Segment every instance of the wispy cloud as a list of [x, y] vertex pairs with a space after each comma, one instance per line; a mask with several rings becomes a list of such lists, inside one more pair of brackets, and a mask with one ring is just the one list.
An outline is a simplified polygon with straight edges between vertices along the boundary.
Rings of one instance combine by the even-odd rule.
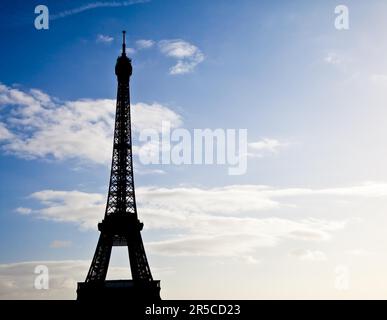
[[55, 240], [50, 243], [50, 248], [57, 249], [62, 248], [66, 248], [71, 246], [72, 244], [72, 242], [71, 241]]
[[326, 261], [327, 259], [327, 257], [325, 253], [321, 251], [317, 250], [301, 249], [295, 249], [290, 252], [290, 255], [305, 261]]
[[16, 212], [22, 215], [27, 215], [32, 213], [32, 209], [23, 207], [19, 207], [15, 209]]
[[[275, 188], [258, 185], [235, 185], [213, 188], [185, 187], [166, 188], [154, 187], [137, 187], [137, 202], [140, 215], [149, 230], [171, 230], [172, 237], [148, 242], [147, 247], [155, 254], [175, 256], [221, 256], [225, 257], [254, 256], [258, 248], [267, 247], [274, 247], [285, 241], [321, 242], [331, 240], [335, 232], [356, 221], [349, 219], [328, 220], [308, 217], [309, 207], [303, 208], [295, 204], [308, 200], [313, 207], [320, 203], [330, 203], [334, 201], [350, 198], [356, 208], [358, 200], [364, 203], [365, 199], [387, 198], [387, 183], [367, 183], [360, 185], [319, 189], [297, 188]], [[31, 216], [52, 221], [71, 223], [85, 229], [95, 229], [97, 222], [103, 217], [106, 199], [104, 194], [73, 191], [44, 190], [33, 193], [30, 197], [38, 201], [40, 209], [31, 210]], [[316, 250], [296, 250], [291, 254], [303, 260], [325, 260], [325, 255]], [[285, 211], [295, 207], [299, 215], [296, 219], [275, 216]], [[302, 218], [302, 212], [307, 215]]]
[[[332, 201], [332, 197], [350, 197], [354, 199], [361, 197], [379, 197], [383, 194], [387, 199], [387, 184], [366, 185], [323, 189], [291, 188], [274, 188], [256, 185], [236, 185], [214, 188], [182, 187], [169, 188], [149, 187], [137, 187], [137, 196], [138, 210], [148, 230], [171, 230], [172, 237], [148, 242], [147, 246], [154, 254], [177, 256], [221, 256], [225, 257], [248, 256], [254, 257], [257, 249], [263, 247], [274, 247], [286, 240], [291, 241], [317, 242], [330, 240], [334, 232], [347, 226], [348, 220], [331, 220], [303, 217], [295, 219], [285, 217], [267, 216], [269, 212], [278, 214], [279, 210], [294, 206], [295, 200], [307, 198], [311, 201]], [[94, 229], [98, 221], [103, 217], [106, 198], [104, 194], [69, 191], [44, 190], [32, 194], [31, 198], [37, 200], [42, 208], [33, 210], [33, 216], [51, 221], [72, 223], [84, 229]], [[317, 252], [298, 252], [298, 257], [307, 260], [322, 260], [322, 255]]]
[[334, 65], [338, 65], [342, 63], [343, 61], [339, 54], [335, 52], [328, 52], [324, 58], [324, 62], [328, 64]]
[[159, 42], [159, 46], [161, 53], [168, 57], [173, 58], [177, 60], [177, 62], [174, 66], [170, 68], [170, 74], [173, 75], [184, 74], [192, 72], [198, 64], [199, 64], [204, 60], [204, 56], [200, 49], [194, 45], [186, 41], [179, 39], [174, 39], [172, 40], [163, 40]]
[[358, 249], [354, 249], [346, 251], [346, 255], [347, 254], [351, 256], [362, 258], [367, 257], [378, 255], [378, 252], [368, 250], [361, 248], [356, 248]]
[[371, 82], [376, 85], [384, 88], [387, 87], [387, 74], [372, 74], [370, 77]]
[[263, 139], [256, 141], [248, 143], [248, 156], [253, 157], [257, 157], [259, 158], [268, 153], [274, 153], [274, 154], [278, 153], [280, 149], [286, 146], [287, 146], [287, 144], [279, 141], [280, 140], [268, 138], [263, 138]]
[[108, 35], [98, 34], [97, 37], [96, 42], [103, 43], [111, 43], [114, 39], [114, 38]]
[[136, 50], [133, 48], [127, 47], [126, 50], [126, 54], [128, 55], [132, 55], [136, 53]]
[[142, 40], [136, 40], [136, 45], [139, 50], [143, 49], [147, 49], [153, 47], [155, 43], [153, 40], [140, 39]]
[[62, 18], [63, 18], [84, 12], [90, 10], [99, 8], [116, 7], [122, 7], [129, 6], [137, 4], [146, 3], [150, 2], [150, 0], [134, 0], [130, 1], [101, 1], [85, 4], [85, 5], [70, 9], [62, 11], [61, 12], [50, 15], [50, 20], [56, 20]]

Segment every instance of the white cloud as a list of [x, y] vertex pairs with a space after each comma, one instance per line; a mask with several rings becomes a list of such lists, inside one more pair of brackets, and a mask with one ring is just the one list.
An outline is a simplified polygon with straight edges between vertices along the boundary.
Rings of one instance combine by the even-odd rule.
[[[110, 163], [112, 144], [112, 137], [114, 129], [115, 99], [85, 99], [61, 102], [36, 89], [25, 91], [5, 86], [0, 84], [0, 114], [9, 110], [12, 106], [12, 111], [0, 124], [0, 140], [2, 144], [2, 149], [10, 153], [26, 158], [52, 158], [61, 160], [68, 159], [78, 159], [100, 164]], [[173, 127], [181, 125], [182, 121], [181, 117], [169, 108], [156, 103], [152, 104], [139, 103], [131, 105], [134, 131], [152, 128], [160, 131], [162, 121], [169, 121]]]
[[138, 200], [145, 210], [156, 210], [158, 208], [162, 208], [169, 212], [186, 212], [189, 214], [205, 214], [231, 216], [238, 212], [241, 215], [249, 213], [255, 213], [258, 211], [274, 209], [280, 207], [280, 203], [267, 196], [264, 193], [267, 187], [254, 185], [233, 185], [216, 188], [206, 188], [184, 187], [169, 188], [147, 187], [137, 188]]
[[0, 141], [5, 140], [12, 140], [10, 139], [14, 138], [13, 134], [7, 129], [3, 123], [0, 123]]
[[360, 257], [360, 258], [369, 257], [374, 255], [378, 255], [378, 253], [377, 252], [358, 248], [359, 249], [355, 249], [349, 250], [345, 253], [351, 256]]
[[171, 128], [175, 128], [181, 126], [183, 123], [181, 116], [170, 109], [162, 105], [157, 103], [149, 104], [142, 103], [138, 103], [133, 106], [132, 115], [133, 113], [133, 128], [138, 132], [147, 129], [155, 129], [159, 132], [163, 131], [162, 130], [162, 121], [165, 121], [171, 123]]
[[[346, 220], [332, 221], [306, 217], [295, 219], [267, 216], [268, 212], [272, 214], [280, 208], [288, 208], [292, 206], [291, 201], [283, 202], [285, 198], [310, 197], [315, 200], [321, 196], [338, 196], [364, 197], [387, 196], [387, 184], [355, 186], [353, 187], [325, 189], [304, 189], [300, 188], [276, 189], [265, 186], [249, 185], [238, 185], [215, 188], [178, 187], [174, 188], [137, 187], [137, 201], [140, 218], [145, 222], [146, 230], [174, 230], [175, 237], [146, 244], [155, 253], [165, 255], [252, 256], [257, 248], [275, 246], [284, 241], [299, 240], [309, 242], [330, 240], [334, 231], [344, 228], [347, 224]], [[87, 229], [95, 229], [97, 222], [103, 218], [105, 203], [105, 195], [71, 191], [58, 191], [47, 190], [34, 193], [32, 197], [40, 202], [43, 208], [32, 212], [38, 217], [49, 220], [72, 223]]]
[[[90, 261], [33, 261], [29, 262], [24, 262], [9, 264], [0, 264], [0, 299], [60, 299], [75, 298], [76, 282], [83, 281], [89, 265]], [[49, 290], [38, 290], [34, 288], [34, 283], [36, 275], [34, 272], [37, 265], [44, 265], [48, 267], [49, 271]]]
[[97, 221], [103, 217], [106, 196], [94, 193], [87, 193], [76, 191], [62, 191], [44, 190], [32, 194], [30, 197], [37, 200], [45, 207], [41, 209], [33, 212], [41, 218], [58, 222], [70, 222], [78, 224], [83, 229], [91, 229], [96, 227]]
[[[133, 48], [127, 47], [126, 50], [126, 54], [128, 55], [132, 55], [136, 53], [136, 50]], [[121, 51], [120, 52], [121, 54]]]
[[194, 45], [190, 43], [180, 39], [175, 39], [171, 40], [163, 40], [159, 42], [159, 46], [160, 50], [165, 56], [177, 59], [177, 64], [170, 68], [170, 74], [173, 75], [189, 73], [193, 71], [196, 66], [204, 60], [204, 56], [200, 49]]
[[[77, 282], [84, 282], [90, 264], [90, 260], [65, 260], [63, 261], [32, 261], [4, 264], [0, 264], [0, 299], [15, 299], [19, 300], [28, 299], [70, 299], [74, 300], [76, 297]], [[38, 290], [34, 288], [34, 282], [37, 275], [34, 272], [37, 265], [42, 265], [47, 266], [49, 273], [49, 290]], [[130, 275], [130, 269], [121, 265], [109, 265], [109, 269], [108, 273], [109, 279], [128, 279]], [[153, 267], [152, 271], [156, 278], [163, 274], [168, 274], [172, 270], [168, 268], [161, 268]]]
[[281, 148], [287, 145], [275, 139], [264, 138], [264, 139], [254, 142], [252, 142], [248, 143], [248, 156], [253, 157], [262, 157], [264, 154], [269, 153], [278, 153], [280, 148]]
[[326, 261], [327, 259], [326, 255], [324, 252], [317, 250], [299, 249], [295, 249], [290, 252], [290, 255], [299, 258], [300, 260], [311, 261]]
[[[300, 188], [274, 188], [256, 185], [235, 185], [216, 188], [178, 187], [173, 188], [141, 187], [137, 188], [137, 201], [139, 214], [146, 226], [146, 230], [172, 230], [173, 237], [146, 243], [152, 252], [163, 255], [242, 256], [253, 256], [258, 247], [274, 247], [284, 241], [301, 241], [310, 242], [330, 240], [334, 232], [347, 226], [349, 220], [324, 220], [305, 216], [294, 219], [273, 216], [280, 208], [284, 209], [295, 208], [294, 201], [307, 198], [312, 201], [328, 203], [332, 201], [332, 197], [341, 198], [351, 197], [352, 199], [382, 197], [387, 197], [387, 183], [367, 183], [362, 185], [337, 188], [314, 189]], [[106, 195], [102, 194], [73, 191], [61, 191], [45, 190], [31, 194], [32, 198], [38, 200], [43, 208], [30, 211], [38, 218], [60, 222], [72, 223], [84, 229], [95, 229], [97, 224], [103, 217], [105, 207]], [[315, 252], [304, 252], [303, 259], [322, 259], [322, 255]]]
[[[229, 230], [225, 227], [234, 226], [239, 226], [238, 230], [250, 230], [248, 226], [253, 226], [254, 231], [259, 227], [255, 225], [257, 216], [261, 212], [276, 211], [281, 208], [295, 207], [287, 198], [296, 199], [300, 197], [309, 197], [313, 199], [330, 196], [339, 197], [387, 197], [387, 184], [378, 183], [347, 187], [322, 189], [290, 188], [272, 188], [267, 186], [251, 185], [234, 185], [216, 188], [181, 187], [171, 188], [147, 187], [137, 187], [136, 192], [139, 212], [146, 222], [148, 229], [176, 229], [185, 230], [206, 229], [206, 235], [217, 234], [219, 227], [228, 233], [234, 229]], [[94, 229], [97, 222], [103, 217], [106, 198], [105, 194], [70, 191], [43, 190], [33, 193], [30, 197], [40, 202], [43, 208], [36, 210], [22, 208], [41, 218], [55, 221], [70, 222], [77, 224], [84, 228]], [[315, 238], [326, 238], [326, 235], [318, 232], [308, 234], [309, 230], [339, 229], [343, 227], [342, 223], [333, 224], [328, 221], [326, 225], [320, 220], [303, 219], [299, 221], [302, 225], [311, 226], [311, 228], [296, 228], [288, 235], [292, 237]], [[267, 218], [266, 222], [274, 221], [278, 218]], [[263, 221], [262, 217], [259, 222]]]
[[32, 209], [23, 207], [19, 207], [15, 209], [16, 212], [23, 215], [27, 215], [31, 213], [32, 213]]
[[289, 219], [275, 218], [242, 218], [201, 216], [203, 217], [189, 216], [185, 221], [189, 226], [189, 231], [187, 235], [175, 237], [171, 239], [151, 242], [146, 244], [152, 253], [170, 256], [209, 256], [213, 257], [220, 256], [227, 257], [244, 256], [248, 256], [254, 253], [258, 248], [267, 247], [273, 247], [279, 244], [283, 241], [294, 239], [304, 241], [325, 241], [331, 238], [331, 232], [341, 229], [345, 224], [329, 223], [325, 221], [293, 221]]
[[277, 152], [278, 148], [283, 145], [279, 141], [274, 139], [269, 139], [265, 138], [261, 140], [256, 142], [252, 142], [248, 144], [249, 147], [254, 150], [259, 151], [264, 151]]
[[376, 85], [379, 86], [383, 87], [387, 87], [387, 75], [385, 74], [372, 74], [370, 77], [371, 82]]
[[153, 47], [155, 43], [153, 40], [140, 39], [142, 40], [136, 40], [136, 45], [139, 50], [143, 49], [147, 49]]
[[261, 261], [252, 256], [243, 256], [241, 257], [246, 264], [256, 265], [260, 263]]
[[167, 173], [163, 170], [159, 169], [152, 169], [138, 168], [136, 169], [135, 170], [135, 174], [142, 175], [154, 174], [163, 175]]
[[111, 43], [114, 39], [114, 38], [108, 35], [98, 34], [97, 37], [96, 41], [102, 43]]
[[163, 53], [167, 56], [179, 59], [191, 58], [192, 57], [198, 52], [198, 48], [195, 46], [185, 41], [178, 39], [174, 40], [163, 40], [159, 43], [162, 54]]
[[54, 248], [54, 249], [70, 247], [72, 244], [72, 242], [71, 241], [55, 240], [50, 243], [50, 248]]
[[329, 52], [324, 58], [324, 62], [326, 62], [328, 64], [334, 65], [338, 65], [342, 63], [343, 61], [341, 57], [340, 57], [338, 53], [333, 52]]
[[[66, 261], [36, 261], [5, 264], [0, 264], [0, 299], [75, 299], [77, 282], [84, 282], [90, 263], [88, 260], [68, 260]], [[34, 282], [37, 275], [34, 272], [36, 266], [41, 265], [47, 266], [49, 273], [49, 290], [38, 290], [34, 288]], [[114, 278], [127, 278], [130, 272], [127, 268], [116, 266], [109, 266], [109, 275]]]

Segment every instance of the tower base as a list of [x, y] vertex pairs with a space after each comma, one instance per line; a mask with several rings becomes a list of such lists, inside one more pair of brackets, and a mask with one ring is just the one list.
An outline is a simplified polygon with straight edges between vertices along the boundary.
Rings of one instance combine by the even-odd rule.
[[160, 301], [160, 281], [154, 280], [150, 281], [128, 280], [110, 280], [102, 282], [79, 282], [77, 290], [77, 300], [81, 302], [94, 301], [115, 301], [113, 302], [122, 301]]

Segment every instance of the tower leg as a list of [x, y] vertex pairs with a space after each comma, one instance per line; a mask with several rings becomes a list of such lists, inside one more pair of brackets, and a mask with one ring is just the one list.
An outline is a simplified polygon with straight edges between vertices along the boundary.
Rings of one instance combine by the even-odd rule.
[[112, 246], [113, 245], [111, 237], [101, 232], [99, 239], [92, 263], [89, 270], [86, 280], [86, 282], [97, 281], [95, 282], [105, 281], [106, 277], [111, 254]]
[[129, 238], [128, 244], [129, 258], [131, 267], [132, 275], [133, 280], [138, 280], [151, 281], [153, 280], [147, 259], [141, 236], [139, 232], [133, 236]]

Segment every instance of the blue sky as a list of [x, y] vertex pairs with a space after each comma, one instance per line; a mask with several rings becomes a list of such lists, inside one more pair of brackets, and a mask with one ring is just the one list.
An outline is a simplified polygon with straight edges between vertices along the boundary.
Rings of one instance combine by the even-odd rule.
[[[113, 68], [121, 47], [121, 30], [126, 29], [128, 53], [134, 61], [131, 88], [136, 147], [138, 132], [164, 119], [171, 120], [176, 128], [248, 129], [249, 154], [247, 174], [230, 177], [225, 165], [143, 165], [135, 159], [140, 218], [145, 222], [144, 242], [154, 275], [161, 280], [163, 298], [385, 298], [386, 238], [387, 181], [386, 156], [387, 47], [385, 40], [387, 5], [382, 1], [348, 1], [350, 29], [340, 31], [334, 28], [336, 1], [310, 1], [152, 0], [132, 4], [122, 1], [101, 3], [84, 1], [44, 1], [53, 19], [48, 30], [35, 30], [34, 25], [36, 1], [1, 1], [0, 35], [3, 43], [0, 64], [0, 298], [75, 298], [75, 282], [84, 280], [97, 240], [96, 222], [102, 219], [107, 191], [116, 81]], [[49, 291], [31, 289], [36, 264], [48, 264], [53, 280]], [[126, 273], [125, 251], [113, 257], [111, 276], [120, 277]], [[349, 286], [338, 290], [336, 283], [343, 269]]]

